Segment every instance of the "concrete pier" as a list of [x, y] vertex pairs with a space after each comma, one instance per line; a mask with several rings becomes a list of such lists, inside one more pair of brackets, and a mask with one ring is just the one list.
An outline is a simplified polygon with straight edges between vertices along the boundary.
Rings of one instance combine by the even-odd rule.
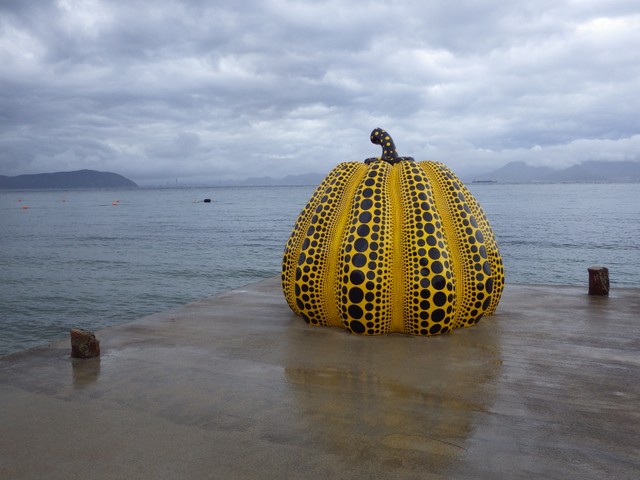
[[280, 292], [278, 279], [271, 279], [124, 325], [97, 332], [103, 357], [91, 359], [71, 359], [69, 341], [0, 358], [0, 479], [325, 479], [640, 479], [640, 289], [612, 290], [609, 297], [592, 297], [585, 288], [508, 285], [496, 315], [482, 319], [477, 326], [438, 337], [383, 336], [362, 338], [337, 329], [310, 327], [289, 311]]

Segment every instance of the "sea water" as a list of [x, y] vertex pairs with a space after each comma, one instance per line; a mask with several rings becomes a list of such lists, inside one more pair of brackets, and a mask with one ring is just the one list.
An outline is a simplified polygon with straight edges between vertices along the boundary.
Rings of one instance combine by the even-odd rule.
[[[71, 326], [95, 330], [134, 319], [279, 274], [283, 248], [297, 216], [314, 191], [315, 187], [237, 187], [110, 190], [0, 191], [0, 356], [66, 337]], [[611, 288], [640, 287], [640, 184], [469, 184], [470, 189], [485, 210], [498, 241], [505, 265], [507, 283], [587, 285], [587, 267], [601, 264], [610, 268]]]

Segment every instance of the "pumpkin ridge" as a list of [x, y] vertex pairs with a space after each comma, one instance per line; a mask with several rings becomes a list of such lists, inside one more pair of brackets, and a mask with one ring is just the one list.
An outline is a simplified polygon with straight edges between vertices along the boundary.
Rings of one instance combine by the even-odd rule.
[[322, 188], [317, 190], [318, 196], [308, 204], [308, 210], [304, 212], [304, 218], [299, 227], [292, 235], [292, 243], [295, 247], [289, 261], [294, 263], [293, 269], [289, 269], [289, 289], [293, 289], [294, 301], [296, 308], [301, 316], [309, 323], [316, 325], [328, 325], [327, 308], [322, 308], [324, 304], [324, 291], [326, 284], [327, 249], [331, 238], [330, 233], [330, 226], [335, 218], [336, 212], [335, 204], [340, 206], [343, 194], [342, 185], [349, 180], [360, 164], [353, 162], [344, 162], [332, 170], [327, 176], [327, 181], [322, 183]]
[[[333, 239], [340, 234], [340, 229], [336, 227], [336, 221], [340, 226], [343, 222], [343, 212], [350, 202], [350, 186], [358, 182], [353, 180], [359, 170], [362, 170], [362, 165], [354, 162], [349, 162], [344, 165], [343, 170], [325, 190], [326, 196], [321, 197], [318, 205], [315, 210], [316, 214], [311, 219], [310, 227], [315, 229], [310, 245], [316, 249], [314, 265], [309, 273], [309, 277], [313, 277], [314, 283], [310, 298], [312, 308], [307, 308], [306, 313], [311, 318], [311, 323], [324, 326], [335, 325], [335, 317], [331, 316], [333, 311], [328, 309], [329, 304], [333, 306], [330, 292], [327, 288], [334, 280], [335, 262], [327, 261], [331, 256], [330, 251], [334, 244]], [[300, 285], [303, 289], [305, 285], [304, 279]], [[318, 243], [314, 247], [314, 242]]]
[[[335, 222], [332, 223], [331, 238], [342, 239], [345, 235], [347, 228], [348, 213], [352, 207], [358, 186], [366, 174], [366, 167], [362, 164], [353, 162], [354, 169], [352, 174], [345, 182], [345, 186], [343, 192], [343, 201], [339, 202], [338, 207], [335, 211]], [[327, 311], [328, 323], [332, 326], [340, 327], [339, 301], [335, 293], [340, 290], [341, 278], [342, 273], [338, 269], [338, 264], [334, 261], [330, 261], [326, 273], [325, 285], [334, 287], [329, 289], [323, 289], [323, 301]], [[329, 242], [327, 257], [331, 259], [338, 258], [340, 254], [342, 241], [338, 242]]]
[[452, 324], [452, 328], [458, 328], [461, 324], [460, 320], [461, 314], [461, 308], [464, 304], [466, 285], [464, 279], [465, 271], [464, 258], [460, 250], [460, 245], [456, 235], [456, 229], [453, 220], [449, 199], [442, 184], [443, 180], [441, 173], [436, 167], [435, 162], [428, 161], [426, 162], [419, 162], [423, 169], [427, 171], [436, 203], [443, 232], [445, 246], [447, 244], [453, 273], [453, 277], [456, 281], [455, 285], [456, 309]]
[[466, 197], [467, 202], [478, 224], [478, 228], [483, 234], [489, 262], [492, 282], [491, 289], [492, 289], [490, 302], [486, 309], [484, 315], [492, 315], [499, 303], [504, 286], [504, 270], [498, 248], [498, 245], [486, 215], [484, 211], [473, 195], [469, 191], [465, 185], [461, 183], [460, 186]]
[[391, 277], [389, 281], [391, 282], [391, 319], [389, 331], [394, 332], [404, 332], [404, 305], [405, 301], [404, 284], [406, 276], [404, 271], [403, 238], [405, 234], [403, 226], [405, 215], [405, 211], [402, 200], [404, 198], [401, 172], [402, 166], [405, 162], [401, 162], [391, 167], [389, 182], [389, 187], [387, 193], [390, 207], [390, 222], [392, 253], [390, 259], [391, 263], [390, 268]]
[[456, 278], [460, 279], [456, 290], [459, 303], [454, 324], [454, 328], [470, 326], [479, 321], [490, 301], [492, 280], [484, 237], [472, 212], [467, 202], [467, 198], [460, 187], [461, 183], [457, 177], [443, 164], [439, 162], [430, 162], [429, 167], [433, 172], [439, 194], [443, 200], [442, 204], [447, 210], [446, 215], [442, 215], [446, 228], [453, 255], [456, 261]]
[[282, 281], [283, 291], [288, 304], [293, 311], [299, 316], [301, 312], [296, 303], [295, 286], [295, 281], [291, 281], [290, 276], [296, 271], [297, 265], [297, 260], [305, 237], [301, 234], [307, 230], [317, 204], [327, 187], [334, 179], [346, 166], [346, 161], [335, 167], [318, 186], [305, 206], [299, 215], [285, 246], [282, 265]]
[[343, 328], [355, 333], [374, 334], [388, 333], [390, 322], [390, 296], [388, 288], [389, 259], [392, 246], [387, 238], [389, 223], [389, 208], [386, 201], [386, 195], [383, 190], [386, 186], [391, 166], [386, 162], [376, 162], [366, 165], [366, 174], [358, 185], [350, 207], [347, 226], [343, 234], [338, 264], [342, 267], [343, 276], [340, 283], [336, 284], [335, 295]]
[[413, 315], [411, 332], [415, 334], [430, 335], [445, 333], [454, 328], [454, 319], [458, 304], [455, 264], [451, 249], [451, 245], [447, 240], [445, 228], [441, 214], [441, 202], [436, 193], [432, 171], [426, 168], [424, 162], [419, 162], [412, 171], [416, 189], [415, 198], [419, 205], [415, 207], [415, 220], [411, 222], [409, 230], [413, 232], [413, 244], [406, 248], [413, 253], [415, 265], [412, 292], [415, 304], [419, 305], [418, 313]]

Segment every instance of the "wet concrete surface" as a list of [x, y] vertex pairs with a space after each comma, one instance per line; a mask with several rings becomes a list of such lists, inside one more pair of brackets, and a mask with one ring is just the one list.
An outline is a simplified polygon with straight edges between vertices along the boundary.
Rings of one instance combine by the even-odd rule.
[[337, 329], [310, 327], [288, 310], [277, 279], [271, 279], [97, 333], [103, 355], [98, 359], [71, 359], [69, 341], [0, 358], [0, 479], [187, 479], [314, 478], [449, 479], [640, 479], [640, 289], [612, 290], [610, 297], [590, 297], [582, 287], [507, 286], [496, 315], [484, 319], [474, 327], [435, 337], [387, 336], [362, 338]]

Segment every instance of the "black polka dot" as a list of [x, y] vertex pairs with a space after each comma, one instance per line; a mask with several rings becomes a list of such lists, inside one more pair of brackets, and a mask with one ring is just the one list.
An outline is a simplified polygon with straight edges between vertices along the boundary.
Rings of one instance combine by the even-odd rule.
[[367, 250], [368, 246], [368, 241], [364, 238], [360, 238], [355, 241], [355, 242], [354, 246], [357, 252], [363, 252]]
[[442, 328], [440, 324], [435, 324], [430, 327], [429, 332], [430, 334], [434, 335], [439, 333], [441, 329]]
[[363, 210], [367, 210], [371, 208], [373, 205], [373, 203], [371, 199], [365, 199], [361, 202], [360, 206]]
[[432, 280], [432, 284], [435, 289], [438, 290], [442, 290], [444, 289], [446, 285], [446, 281], [444, 277], [440, 275], [436, 275]]
[[491, 270], [490, 265], [488, 261], [485, 261], [483, 264], [482, 268], [484, 272], [486, 275], [490, 275], [491, 274]]
[[349, 278], [351, 283], [355, 285], [359, 285], [363, 283], [365, 280], [365, 273], [359, 270], [355, 270], [353, 271], [352, 271]]
[[371, 222], [372, 217], [371, 213], [367, 211], [364, 212], [359, 215], [359, 222], [364, 223], [368, 223], [370, 220]]
[[361, 319], [364, 314], [364, 313], [361, 307], [357, 305], [350, 305], [348, 308], [348, 312], [351, 317], [355, 319]]
[[353, 256], [352, 263], [357, 267], [363, 267], [367, 262], [367, 258], [364, 254], [360, 253], [358, 253]]
[[444, 318], [446, 314], [444, 310], [442, 309], [438, 309], [434, 310], [431, 316], [432, 320], [435, 322], [441, 322]]
[[364, 293], [362, 289], [357, 287], [356, 287], [349, 289], [349, 300], [354, 303], [358, 303], [362, 301], [364, 297]]
[[366, 237], [370, 233], [370, 229], [368, 225], [360, 225], [357, 230], [358, 235], [362, 237]]
[[436, 306], [441, 307], [445, 305], [447, 301], [447, 297], [446, 294], [441, 291], [438, 291], [433, 297], [433, 301]]
[[351, 330], [355, 333], [359, 334], [364, 332], [365, 330], [365, 325], [361, 322], [357, 320], [352, 320], [349, 325]]

